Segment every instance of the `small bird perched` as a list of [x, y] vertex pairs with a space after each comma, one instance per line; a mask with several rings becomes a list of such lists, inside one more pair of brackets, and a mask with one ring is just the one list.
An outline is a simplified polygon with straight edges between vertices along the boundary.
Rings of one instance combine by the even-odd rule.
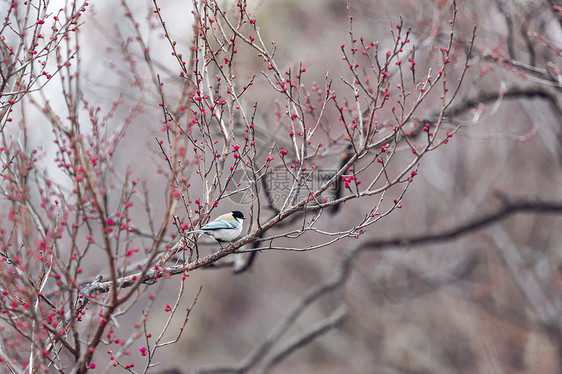
[[233, 241], [239, 237], [243, 228], [243, 221], [245, 218], [243, 214], [239, 211], [232, 211], [232, 212], [224, 214], [209, 222], [200, 229], [183, 233], [183, 235], [194, 233], [204, 233], [212, 237], [219, 242], [229, 242]]

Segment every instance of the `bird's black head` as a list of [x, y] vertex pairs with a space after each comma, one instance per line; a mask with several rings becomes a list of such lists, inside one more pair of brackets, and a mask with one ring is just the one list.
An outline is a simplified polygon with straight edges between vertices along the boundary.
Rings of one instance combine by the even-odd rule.
[[243, 219], [241, 220], [245, 219], [244, 215], [239, 211], [232, 211], [232, 216], [236, 219]]

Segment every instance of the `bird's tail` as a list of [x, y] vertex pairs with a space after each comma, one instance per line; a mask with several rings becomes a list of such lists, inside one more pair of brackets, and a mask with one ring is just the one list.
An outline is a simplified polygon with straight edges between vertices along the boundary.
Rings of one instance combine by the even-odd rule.
[[201, 233], [205, 232], [199, 229], [196, 230], [184, 232], [181, 234], [184, 235], [195, 233]]

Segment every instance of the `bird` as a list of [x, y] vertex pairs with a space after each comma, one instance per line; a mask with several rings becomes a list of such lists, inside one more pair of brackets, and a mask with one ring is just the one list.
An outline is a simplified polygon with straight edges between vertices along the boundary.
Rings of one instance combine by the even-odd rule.
[[233, 241], [239, 237], [243, 228], [243, 221], [245, 218], [243, 214], [239, 211], [234, 211], [221, 215], [214, 220], [209, 222], [199, 229], [183, 233], [183, 235], [194, 233], [204, 233], [210, 236], [220, 243]]

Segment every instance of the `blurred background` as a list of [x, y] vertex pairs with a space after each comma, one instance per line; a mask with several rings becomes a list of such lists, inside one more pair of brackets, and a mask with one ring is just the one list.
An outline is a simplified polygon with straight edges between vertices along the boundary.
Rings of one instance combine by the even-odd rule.
[[[230, 268], [198, 270], [190, 274], [181, 302], [190, 306], [200, 286], [202, 290], [179, 342], [158, 351], [156, 372], [181, 372], [364, 373], [562, 373], [562, 217], [558, 214], [533, 213], [515, 214], [450, 240], [438, 240], [429, 244], [353, 249], [371, 239], [407, 238], [416, 234], [439, 232], [487, 213], [507, 198], [562, 199], [561, 144], [562, 134], [561, 87], [562, 9], [556, 0], [458, 0], [457, 38], [466, 43], [476, 25], [477, 36], [467, 76], [458, 94], [450, 120], [464, 126], [448, 143], [425, 157], [399, 208], [370, 228], [365, 235], [310, 252], [265, 251], [258, 253], [248, 271], [236, 274]], [[307, 66], [307, 85], [317, 80], [322, 88], [327, 71], [333, 79], [336, 92], [344, 87], [339, 77], [350, 75], [341, 57], [340, 44], [349, 42], [349, 15], [353, 16], [353, 34], [388, 47], [392, 44], [391, 31], [399, 21], [411, 29], [420, 71], [438, 63], [438, 49], [448, 38], [451, 1], [313, 0], [249, 1], [248, 6], [265, 40], [275, 40], [277, 63], [281, 69]], [[82, 56], [86, 78], [92, 85], [89, 98], [109, 106], [118, 95], [127, 102], [144, 102], [144, 109], [133, 121], [116, 156], [116, 169], [134, 164], [134, 174], [145, 178], [150, 191], [158, 191], [164, 178], [153, 172], [161, 161], [153, 136], [161, 136], [158, 96], [145, 87], [131, 85], [135, 78], [125, 48], [135, 35], [123, 18], [124, 10], [107, 2], [95, 4], [86, 24], [89, 43]], [[129, 4], [142, 29], [171, 96], [179, 71], [148, 4]], [[256, 75], [255, 87], [248, 92], [249, 98], [259, 98], [260, 120], [264, 129], [275, 120], [276, 101], [263, 95], [270, 88], [260, 72], [265, 68], [254, 52], [239, 51], [240, 74]], [[192, 37], [191, 5], [186, 2], [158, 1], [170, 33], [186, 53]], [[180, 285], [173, 277], [152, 287], [155, 306], [174, 302]], [[322, 222], [337, 231], [353, 220], [360, 203], [350, 202]], [[148, 331], [161, 331], [166, 313], [160, 306], [153, 308], [147, 321]], [[337, 283], [299, 309], [304, 297], [333, 279]], [[425, 102], [421, 112], [429, 116], [439, 109], [439, 100]], [[162, 212], [165, 195], [152, 197], [154, 217]], [[128, 336], [136, 320], [122, 323], [116, 335]], [[130, 314], [138, 317], [149, 301], [140, 300]], [[233, 201], [222, 207], [225, 211], [246, 208]], [[130, 362], [143, 361], [138, 351], [131, 351]], [[84, 279], [91, 279], [100, 269], [85, 270]], [[143, 67], [137, 73], [149, 82]], [[325, 329], [310, 333], [325, 322]], [[225, 10], [234, 5], [225, 1]]]

